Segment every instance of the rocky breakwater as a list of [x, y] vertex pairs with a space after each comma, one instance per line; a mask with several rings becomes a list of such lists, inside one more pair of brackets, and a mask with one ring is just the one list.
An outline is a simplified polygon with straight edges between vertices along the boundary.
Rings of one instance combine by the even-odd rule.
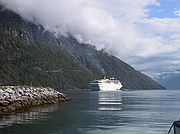
[[31, 107], [46, 104], [53, 104], [66, 101], [69, 101], [71, 98], [65, 96], [64, 94], [57, 91], [51, 88], [34, 87], [30, 87], [12, 86], [1, 86], [0, 89], [0, 116], [7, 115], [14, 112], [21, 110], [29, 109]]

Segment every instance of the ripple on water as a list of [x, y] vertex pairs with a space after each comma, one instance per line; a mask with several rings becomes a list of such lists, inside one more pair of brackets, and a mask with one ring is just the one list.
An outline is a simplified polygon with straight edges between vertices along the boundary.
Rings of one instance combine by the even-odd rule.
[[[62, 105], [53, 107], [53, 106], [36, 109], [23, 113], [1, 119], [0, 120], [0, 134], [15, 133], [22, 134], [29, 133], [37, 134], [41, 133], [46, 134], [166, 134], [173, 121], [178, 119], [180, 116], [179, 112], [180, 110], [180, 91], [168, 91], [141, 91], [109, 92], [67, 92], [66, 95], [74, 97], [73, 101], [67, 104]], [[16, 123], [20, 124], [17, 129]], [[26, 124], [30, 124], [26, 128]], [[9, 125], [8, 129], [4, 129]]]

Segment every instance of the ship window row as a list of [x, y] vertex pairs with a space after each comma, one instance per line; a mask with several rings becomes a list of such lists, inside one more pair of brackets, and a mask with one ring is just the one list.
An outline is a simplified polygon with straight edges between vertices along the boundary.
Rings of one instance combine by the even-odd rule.
[[101, 83], [103, 82], [95, 81], [90, 82], [93, 83]]
[[110, 84], [111, 83], [118, 84], [118, 81], [107, 81], [103, 82], [106, 83]]

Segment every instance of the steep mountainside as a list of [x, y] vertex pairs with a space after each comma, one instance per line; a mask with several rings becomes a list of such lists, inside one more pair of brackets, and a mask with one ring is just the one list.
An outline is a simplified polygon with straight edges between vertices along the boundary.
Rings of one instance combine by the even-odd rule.
[[134, 89], [163, 89], [163, 87], [157, 83], [147, 76], [135, 70], [130, 66], [117, 58], [102, 51], [97, 51], [93, 46], [86, 44], [82, 44], [80, 43], [70, 35], [65, 37], [65, 36], [56, 37], [52, 34], [46, 31], [42, 26], [36, 25], [27, 21], [23, 20], [20, 16], [10, 11], [6, 10], [1, 7], [0, 10], [0, 57], [1, 61], [0, 68], [0, 85], [24, 85], [45, 86], [49, 86], [60, 89], [67, 89], [88, 88], [89, 81], [95, 79], [100, 78], [102, 74], [119, 78], [123, 84], [125, 88]]

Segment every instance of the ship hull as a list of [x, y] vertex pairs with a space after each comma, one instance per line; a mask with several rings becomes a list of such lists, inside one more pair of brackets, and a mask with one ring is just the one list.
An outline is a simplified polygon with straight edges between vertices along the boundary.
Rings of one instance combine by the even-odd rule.
[[120, 90], [118, 91], [122, 90], [122, 86], [121, 83], [115, 84], [109, 84], [95, 83], [91, 83], [90, 86], [90, 90], [93, 91], [117, 91]]

